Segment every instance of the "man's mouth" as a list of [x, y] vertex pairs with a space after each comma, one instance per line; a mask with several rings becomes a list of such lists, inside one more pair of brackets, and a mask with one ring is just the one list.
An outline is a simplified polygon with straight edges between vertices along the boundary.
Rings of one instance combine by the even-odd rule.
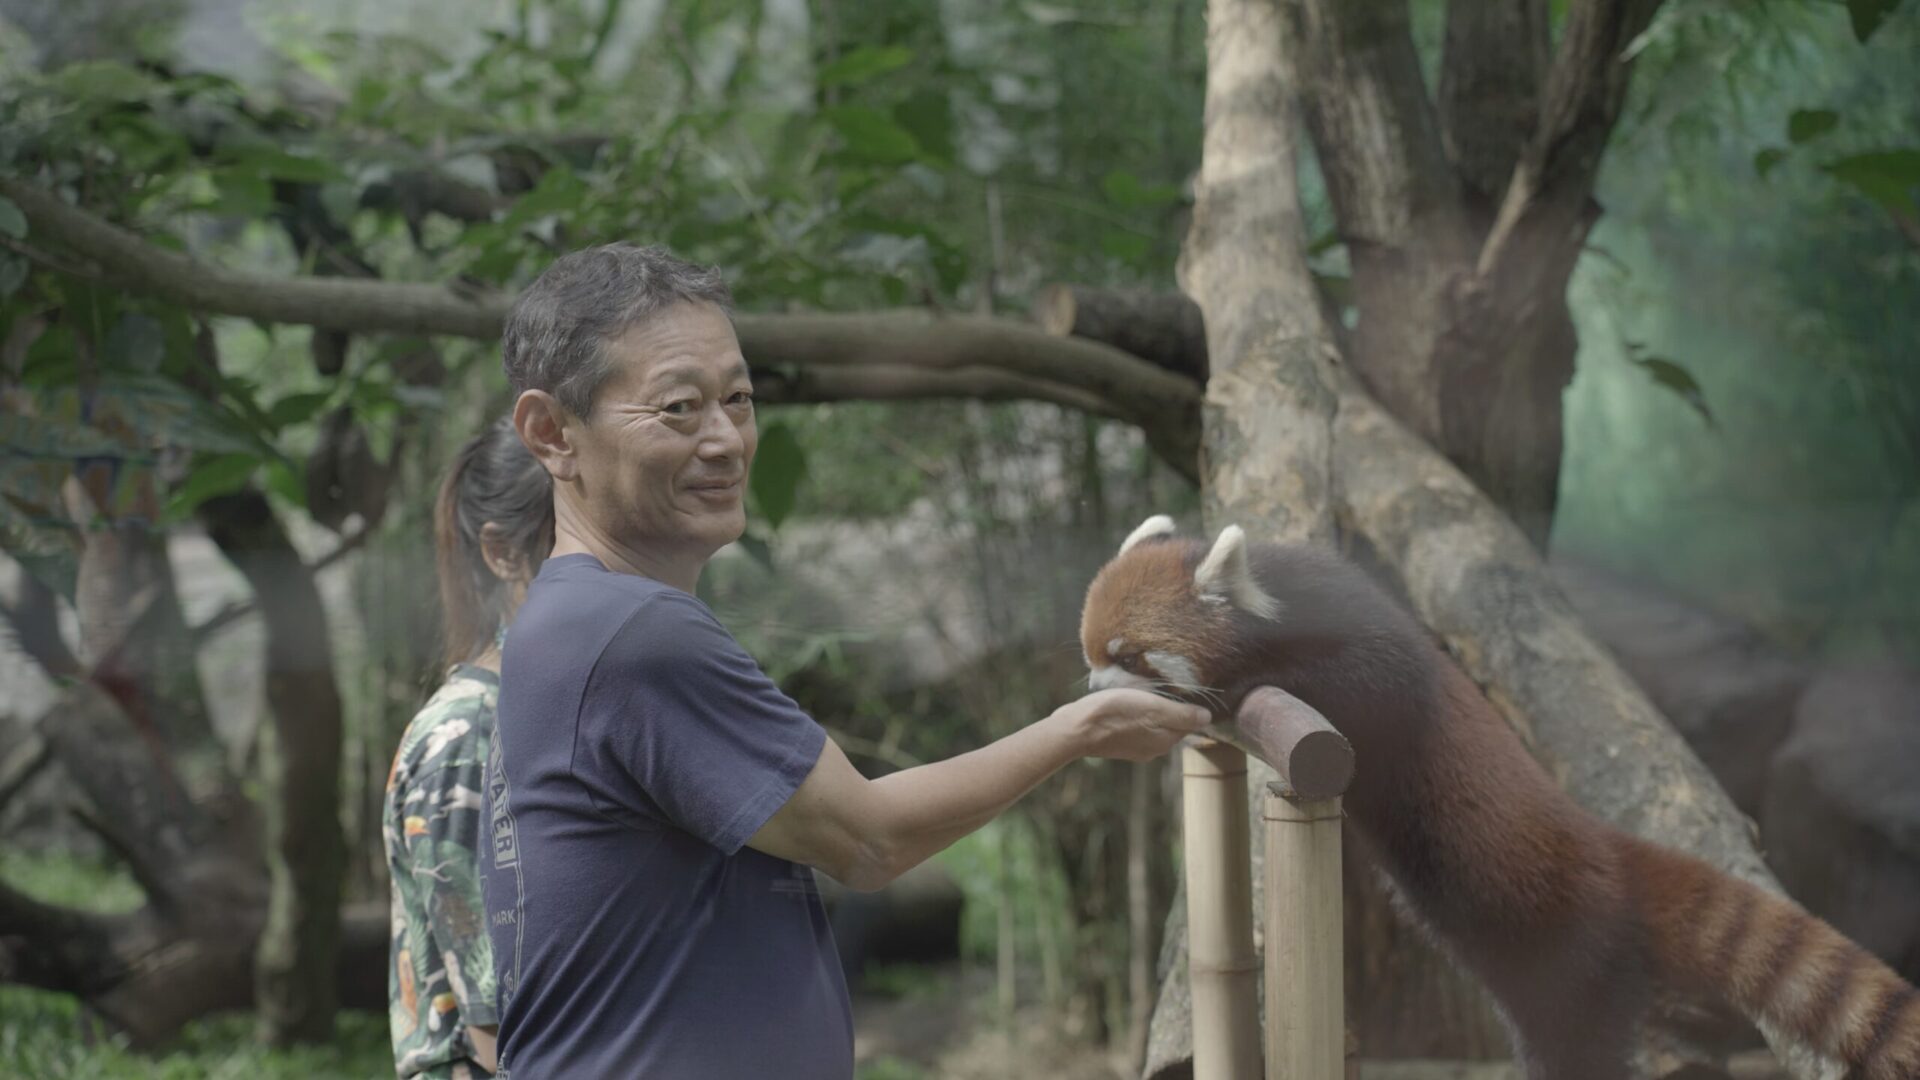
[[731, 480], [709, 482], [698, 484], [688, 485], [687, 490], [704, 496], [715, 497], [733, 494], [741, 488], [741, 480], [736, 478]]

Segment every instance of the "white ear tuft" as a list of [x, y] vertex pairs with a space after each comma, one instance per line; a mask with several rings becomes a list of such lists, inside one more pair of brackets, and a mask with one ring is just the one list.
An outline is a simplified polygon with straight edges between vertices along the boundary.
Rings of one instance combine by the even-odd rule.
[[1118, 554], [1122, 554], [1143, 541], [1154, 537], [1172, 534], [1176, 529], [1176, 524], [1170, 516], [1162, 514], [1150, 517], [1139, 526], [1123, 541]]
[[1194, 586], [1201, 596], [1229, 602], [1255, 616], [1270, 619], [1277, 617], [1280, 606], [1277, 600], [1267, 593], [1253, 577], [1246, 553], [1246, 538], [1243, 530], [1237, 525], [1229, 525], [1222, 530], [1210, 552], [1195, 571]]

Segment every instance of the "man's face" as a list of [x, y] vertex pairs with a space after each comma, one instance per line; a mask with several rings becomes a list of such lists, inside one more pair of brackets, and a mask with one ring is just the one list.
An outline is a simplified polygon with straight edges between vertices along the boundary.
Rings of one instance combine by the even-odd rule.
[[745, 481], [758, 442], [748, 370], [732, 328], [722, 310], [710, 304], [688, 302], [669, 307], [607, 346], [614, 368], [597, 391], [578, 443], [580, 475], [589, 514], [612, 541], [673, 556], [705, 558], [743, 534]]

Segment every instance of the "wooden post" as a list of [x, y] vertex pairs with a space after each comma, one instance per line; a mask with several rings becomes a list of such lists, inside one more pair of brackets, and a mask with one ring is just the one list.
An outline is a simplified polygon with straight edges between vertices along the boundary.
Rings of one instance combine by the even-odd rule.
[[1188, 903], [1189, 971], [1192, 999], [1193, 1077], [1197, 1080], [1239, 1080], [1260, 1075], [1261, 1047], [1255, 983], [1258, 962], [1252, 939], [1250, 838], [1245, 755], [1231, 744], [1208, 742], [1183, 749], [1184, 858]]
[[1266, 1077], [1270, 1080], [1340, 1080], [1345, 1074], [1345, 1058], [1341, 819], [1340, 798], [1307, 799], [1293, 798], [1285, 784], [1273, 783], [1265, 799], [1265, 979]]

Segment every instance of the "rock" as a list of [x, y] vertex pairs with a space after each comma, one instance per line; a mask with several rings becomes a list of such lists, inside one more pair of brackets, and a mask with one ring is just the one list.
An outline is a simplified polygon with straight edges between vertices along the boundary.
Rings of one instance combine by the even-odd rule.
[[1847, 666], [1824, 670], [1809, 687], [1796, 710], [1793, 733], [1777, 754], [1768, 780], [1762, 824], [1769, 860], [1784, 886], [1810, 910], [1883, 959], [1911, 981], [1920, 979], [1920, 785], [1913, 776], [1920, 763], [1920, 672], [1884, 666]]
[[1688, 601], [1664, 589], [1604, 570], [1575, 558], [1556, 555], [1552, 567], [1555, 578], [1583, 620], [1688, 742], [1743, 812], [1757, 818], [1763, 805], [1770, 761], [1791, 728], [1794, 704], [1811, 677], [1811, 666], [1767, 640], [1753, 626]]
[[924, 963], [958, 959], [964, 895], [951, 874], [935, 860], [926, 860], [885, 887], [870, 894], [847, 889], [823, 875], [816, 875], [830, 918], [842, 965], [850, 981], [856, 981], [869, 963]]

